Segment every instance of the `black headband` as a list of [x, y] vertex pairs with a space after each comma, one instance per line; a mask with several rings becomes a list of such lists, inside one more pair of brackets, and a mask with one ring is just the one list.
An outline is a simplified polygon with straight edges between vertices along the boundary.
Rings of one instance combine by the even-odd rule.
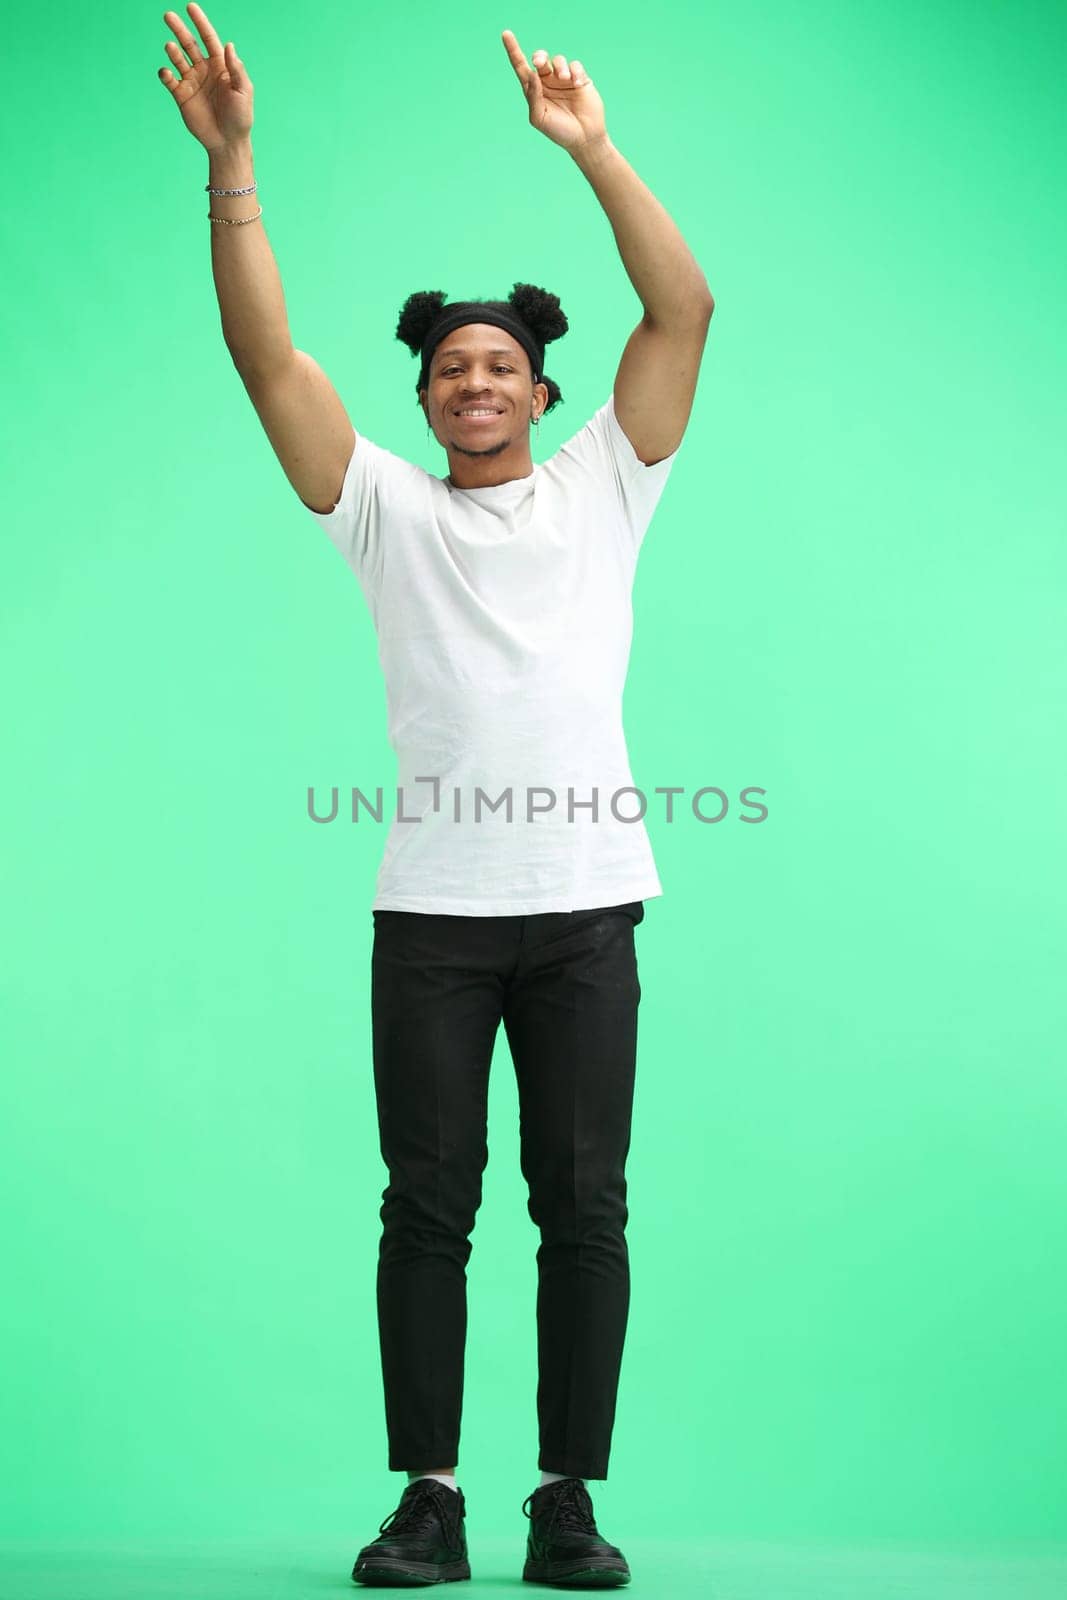
[[523, 346], [530, 358], [534, 384], [542, 381], [544, 350], [527, 324], [513, 312], [484, 302], [466, 301], [447, 305], [443, 308], [423, 339], [421, 350], [421, 365], [418, 386], [421, 390], [428, 387], [429, 370], [434, 351], [443, 339], [458, 327], [476, 323], [482, 323], [499, 326], [509, 333]]

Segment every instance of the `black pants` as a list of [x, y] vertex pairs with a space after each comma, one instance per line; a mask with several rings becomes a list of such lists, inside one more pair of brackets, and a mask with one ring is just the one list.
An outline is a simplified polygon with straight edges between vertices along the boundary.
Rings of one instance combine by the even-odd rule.
[[375, 910], [372, 973], [373, 1054], [381, 1153], [390, 1174], [381, 1209], [377, 1300], [390, 1470], [448, 1468], [458, 1463], [467, 1320], [466, 1269], [487, 1159], [487, 1105], [490, 1064], [499, 1022], [503, 1020], [519, 1090], [521, 1168], [528, 1187], [528, 1212], [539, 1230], [537, 1299], [539, 1468], [569, 1475], [606, 1480], [630, 1294], [625, 1166], [630, 1143], [640, 993], [633, 928], [645, 917], [642, 901], [574, 912], [485, 917]]

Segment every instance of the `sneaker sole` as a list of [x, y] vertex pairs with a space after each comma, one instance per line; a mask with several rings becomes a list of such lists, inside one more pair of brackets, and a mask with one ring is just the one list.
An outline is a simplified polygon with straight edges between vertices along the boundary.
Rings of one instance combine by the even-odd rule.
[[465, 1560], [444, 1564], [413, 1561], [407, 1562], [383, 1558], [357, 1565], [352, 1571], [352, 1582], [359, 1584], [378, 1586], [420, 1586], [442, 1582], [470, 1579], [471, 1573], [469, 1562]]
[[522, 1577], [525, 1581], [574, 1585], [585, 1587], [603, 1587], [624, 1585], [630, 1582], [631, 1575], [627, 1565], [606, 1557], [603, 1562], [593, 1565], [579, 1563], [525, 1561]]

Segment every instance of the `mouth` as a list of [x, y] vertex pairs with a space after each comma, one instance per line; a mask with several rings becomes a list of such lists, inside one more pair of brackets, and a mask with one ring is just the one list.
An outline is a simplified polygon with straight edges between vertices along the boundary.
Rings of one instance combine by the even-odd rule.
[[493, 408], [489, 410], [480, 410], [473, 413], [460, 411], [455, 413], [458, 420], [470, 424], [487, 424], [493, 422], [502, 414], [502, 410]]

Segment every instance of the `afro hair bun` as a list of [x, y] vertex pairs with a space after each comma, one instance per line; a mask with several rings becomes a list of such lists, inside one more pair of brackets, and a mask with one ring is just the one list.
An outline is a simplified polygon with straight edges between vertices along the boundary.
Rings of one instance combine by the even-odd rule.
[[515, 283], [507, 301], [519, 317], [533, 330], [542, 344], [547, 344], [562, 337], [568, 330], [568, 321], [561, 308], [559, 297], [531, 284]]
[[419, 355], [426, 335], [446, 303], [446, 295], [441, 291], [419, 291], [409, 295], [401, 311], [396, 330], [396, 337], [407, 345], [413, 355]]

